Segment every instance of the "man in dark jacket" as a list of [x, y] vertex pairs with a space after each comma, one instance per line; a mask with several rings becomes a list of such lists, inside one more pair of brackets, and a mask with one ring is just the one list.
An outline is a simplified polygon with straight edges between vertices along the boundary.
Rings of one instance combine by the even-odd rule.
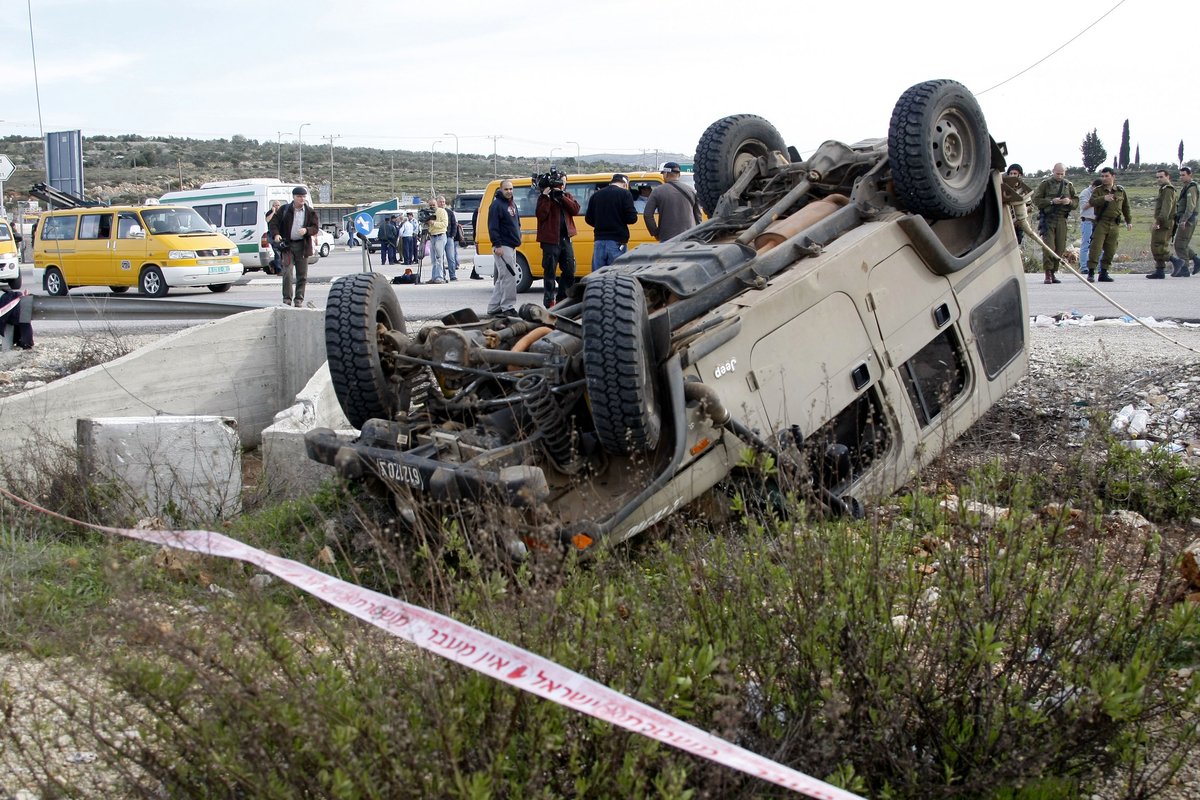
[[517, 266], [516, 249], [521, 243], [520, 218], [513, 195], [513, 186], [511, 180], [503, 180], [489, 208], [488, 221], [489, 236], [493, 244], [494, 262], [494, 287], [488, 303], [487, 313], [492, 315], [503, 314], [515, 315]]
[[592, 272], [597, 271], [611, 264], [621, 255], [625, 253], [630, 236], [628, 226], [637, 221], [637, 214], [629, 188], [629, 181], [626, 175], [618, 173], [613, 175], [610, 185], [605, 187], [594, 194], [589, 203], [585, 219], [594, 229], [594, 248], [592, 262]]
[[319, 230], [318, 214], [307, 203], [307, 191], [302, 185], [293, 189], [293, 202], [280, 210], [274, 216], [270, 225], [271, 239], [282, 246], [283, 305], [302, 307], [307, 280], [308, 258], [314, 253], [312, 240]]
[[[572, 217], [580, 211], [579, 202], [569, 193], [565, 191], [565, 178], [558, 178], [542, 189], [536, 204], [537, 230], [536, 237], [541, 246], [543, 254], [542, 264], [544, 284], [543, 305], [548, 309], [565, 299], [567, 293], [575, 281], [576, 262], [571, 238], [576, 235], [576, 227]], [[562, 276], [556, 288], [556, 270], [561, 265]]]
[[397, 245], [399, 234], [398, 228], [394, 216], [387, 216], [381, 222], [378, 228], [377, 236], [380, 252], [381, 266], [397, 264]]

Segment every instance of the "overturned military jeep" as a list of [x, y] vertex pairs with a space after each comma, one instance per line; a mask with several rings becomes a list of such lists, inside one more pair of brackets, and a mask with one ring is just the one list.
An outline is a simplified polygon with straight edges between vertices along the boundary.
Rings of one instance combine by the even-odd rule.
[[669, 242], [641, 246], [575, 286], [571, 298], [549, 310], [529, 303], [513, 315], [484, 318], [464, 309], [418, 331], [409, 331], [393, 290], [383, 277], [365, 273], [340, 280], [330, 290], [325, 324], [330, 373], [342, 408], [359, 433], [353, 440], [321, 428], [306, 435], [308, 455], [402, 506], [478, 515], [463, 530], [583, 549], [628, 538], [738, 475], [761, 487], [796, 488], [826, 512], [857, 514], [865, 500], [893, 492], [973, 423], [1026, 372], [1028, 323], [1022, 265], [1001, 186], [1005, 149], [990, 137], [979, 105], [962, 84], [938, 79], [904, 91], [892, 113], [888, 137], [849, 145], [829, 140], [805, 160], [764, 119], [750, 115], [728, 116], [709, 127], [698, 144], [695, 180], [709, 219]]

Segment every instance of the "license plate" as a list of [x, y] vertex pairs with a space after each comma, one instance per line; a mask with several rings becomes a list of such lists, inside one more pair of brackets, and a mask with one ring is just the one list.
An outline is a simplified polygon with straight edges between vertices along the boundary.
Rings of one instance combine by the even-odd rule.
[[229, 265], [222, 265], [220, 266], [212, 266], [208, 267], [208, 273], [210, 274], [225, 273], [229, 272]]

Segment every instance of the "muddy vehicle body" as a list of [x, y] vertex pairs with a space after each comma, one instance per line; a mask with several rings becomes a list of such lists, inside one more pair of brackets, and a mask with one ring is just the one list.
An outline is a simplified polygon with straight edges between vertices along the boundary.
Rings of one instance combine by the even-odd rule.
[[[1027, 371], [1027, 306], [1022, 266], [1002, 189], [1003, 147], [990, 138], [980, 109], [966, 88], [951, 81], [930, 81], [907, 89], [894, 108], [888, 137], [849, 145], [831, 141], [803, 160], [764, 119], [750, 115], [730, 116], [711, 125], [698, 144], [695, 184], [710, 219], [668, 242], [641, 246], [574, 287], [573, 298], [549, 310], [525, 304], [517, 316], [479, 318], [468, 309], [409, 333], [392, 289], [377, 275], [356, 275], [333, 284], [325, 324], [330, 369], [336, 393], [358, 437], [317, 429], [306, 436], [309, 456], [399, 502], [471, 510], [494, 498], [507, 515], [501, 526], [492, 514], [473, 529], [524, 540], [557, 541], [579, 549], [628, 538], [734, 477], [749, 474], [751, 486], [797, 486], [829, 513], [859, 513], [861, 501], [892, 493], [975, 421]], [[775, 468], [758, 476], [750, 453], [770, 454]]]

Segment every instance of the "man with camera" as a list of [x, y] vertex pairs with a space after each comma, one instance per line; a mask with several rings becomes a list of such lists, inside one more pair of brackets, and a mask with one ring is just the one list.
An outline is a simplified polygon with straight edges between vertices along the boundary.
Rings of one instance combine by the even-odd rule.
[[430, 284], [444, 284], [443, 269], [445, 254], [446, 233], [448, 228], [448, 218], [445, 210], [438, 207], [436, 200], [431, 197], [426, 208], [421, 209], [419, 216], [429, 235], [429, 245], [432, 267]]
[[[572, 217], [581, 210], [578, 201], [569, 193], [565, 191], [565, 174], [552, 167], [549, 172], [537, 177], [537, 185], [541, 192], [536, 203], [537, 231], [536, 239], [541, 246], [543, 254], [542, 262], [544, 281], [543, 304], [548, 309], [565, 299], [568, 291], [575, 282], [576, 261], [571, 238], [576, 235], [576, 227]], [[562, 274], [556, 288], [556, 269], [561, 266]]]

